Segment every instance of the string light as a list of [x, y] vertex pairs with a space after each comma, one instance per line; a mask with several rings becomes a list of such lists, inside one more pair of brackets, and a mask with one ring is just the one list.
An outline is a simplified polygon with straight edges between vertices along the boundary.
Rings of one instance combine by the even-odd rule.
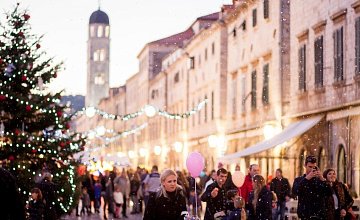
[[130, 119], [135, 118], [145, 113], [148, 117], [152, 117], [156, 115], [157, 114], [161, 116], [165, 117], [169, 119], [174, 119], [178, 120], [187, 118], [201, 110], [206, 104], [209, 100], [205, 99], [192, 109], [183, 113], [170, 113], [164, 110], [159, 109], [151, 105], [146, 105], [138, 111], [137, 112], [124, 115], [120, 115], [110, 114], [101, 110], [97, 109], [93, 107], [84, 108], [73, 116], [77, 116], [85, 114], [89, 117], [93, 117], [96, 113], [106, 119], [109, 119], [126, 121]]

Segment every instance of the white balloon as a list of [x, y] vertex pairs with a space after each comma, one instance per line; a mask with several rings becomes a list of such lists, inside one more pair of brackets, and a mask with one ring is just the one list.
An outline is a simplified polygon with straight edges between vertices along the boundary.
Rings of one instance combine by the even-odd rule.
[[239, 171], [235, 171], [232, 175], [232, 180], [235, 186], [240, 187], [242, 186], [245, 180], [245, 176], [243, 172]]

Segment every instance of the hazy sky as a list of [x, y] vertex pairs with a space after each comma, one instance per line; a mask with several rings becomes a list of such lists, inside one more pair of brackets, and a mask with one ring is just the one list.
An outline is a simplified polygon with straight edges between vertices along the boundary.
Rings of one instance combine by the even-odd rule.
[[[138, 71], [138, 64], [137, 55], [147, 43], [186, 30], [197, 17], [219, 11], [222, 4], [231, 4], [232, 0], [117, 0], [101, 0], [101, 9], [108, 14], [110, 21], [110, 60], [110, 87], [123, 85], [127, 79]], [[12, 10], [17, 1], [21, 7], [28, 10], [31, 17], [29, 21], [35, 34], [40, 35], [45, 35], [41, 44], [49, 56], [53, 56], [60, 61], [64, 61], [65, 70], [59, 73], [51, 86], [52, 90], [57, 91], [65, 88], [66, 94], [86, 94], [86, 60], [89, 18], [92, 12], [98, 9], [98, 0], [0, 0], [0, 22], [5, 20], [4, 12]]]

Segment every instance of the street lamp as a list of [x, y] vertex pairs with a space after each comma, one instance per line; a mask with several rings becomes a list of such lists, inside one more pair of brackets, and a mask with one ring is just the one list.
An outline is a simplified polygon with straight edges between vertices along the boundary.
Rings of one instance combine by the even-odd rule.
[[154, 150], [155, 155], [159, 156], [160, 155], [162, 150], [160, 146], [156, 146], [155, 145]]
[[181, 142], [175, 142], [174, 145], [175, 151], [178, 153], [182, 152], [182, 149], [183, 147]]
[[211, 148], [215, 148], [217, 144], [218, 140], [218, 139], [216, 135], [210, 135], [208, 138], [209, 147]]

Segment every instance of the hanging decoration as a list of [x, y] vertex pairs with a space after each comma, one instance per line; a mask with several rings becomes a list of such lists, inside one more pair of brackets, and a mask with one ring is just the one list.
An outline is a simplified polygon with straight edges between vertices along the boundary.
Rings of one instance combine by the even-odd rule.
[[170, 113], [164, 110], [159, 109], [151, 105], [146, 105], [138, 111], [137, 112], [124, 115], [120, 115], [110, 114], [101, 110], [91, 107], [84, 108], [80, 111], [75, 114], [74, 116], [78, 116], [84, 114], [89, 117], [93, 117], [96, 114], [101, 116], [106, 119], [109, 119], [126, 121], [130, 119], [135, 118], [145, 113], [146, 116], [151, 117], [155, 116], [157, 114], [161, 116], [165, 117], [169, 119], [174, 119], [176, 120], [185, 119], [198, 112], [207, 104], [208, 100], [206, 99], [205, 99], [192, 109], [186, 112], [182, 113]]

